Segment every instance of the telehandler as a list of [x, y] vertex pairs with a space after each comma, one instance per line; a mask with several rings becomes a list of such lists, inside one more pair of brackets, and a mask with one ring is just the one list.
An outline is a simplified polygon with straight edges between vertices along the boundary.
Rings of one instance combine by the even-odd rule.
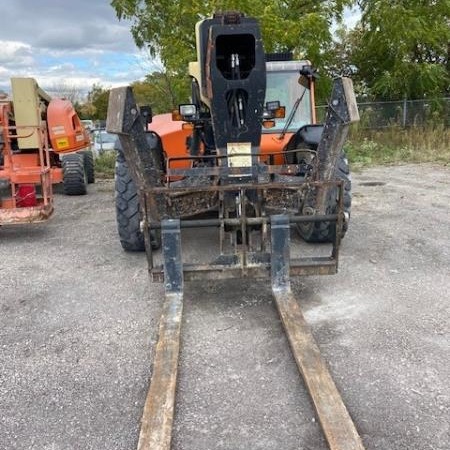
[[11, 78], [12, 100], [5, 93], [0, 96], [0, 225], [36, 222], [44, 221], [50, 217], [53, 211], [53, 194], [52, 185], [62, 183], [66, 195], [79, 195], [86, 194], [86, 183], [94, 183], [94, 165], [89, 136], [83, 127], [70, 101], [58, 98], [52, 98], [40, 88], [34, 78]]
[[[138, 108], [129, 87], [112, 89], [109, 101], [107, 129], [119, 136], [116, 178], [116, 204], [119, 233], [123, 247], [128, 250], [146, 249], [151, 278], [164, 283], [165, 297], [150, 386], [143, 414], [138, 449], [170, 449], [183, 303], [183, 283], [190, 280], [213, 280], [233, 278], [271, 278], [273, 295], [297, 364], [309, 391], [330, 448], [334, 450], [361, 450], [363, 445], [291, 290], [290, 276], [337, 273], [340, 242], [348, 227], [351, 200], [349, 168], [342, 149], [350, 123], [359, 120], [351, 79], [343, 78], [335, 79], [324, 125], [315, 123], [314, 86], [316, 75], [309, 61], [294, 61], [286, 54], [265, 54], [258, 21], [237, 12], [224, 12], [199, 22], [196, 27], [197, 60], [189, 65], [192, 86], [191, 101], [173, 113], [152, 117], [149, 108]], [[196, 228], [196, 234], [190, 233], [191, 239], [205, 240], [206, 228], [215, 229], [217, 255], [211, 258], [214, 248], [206, 256], [192, 244], [189, 261], [183, 258], [181, 241], [186, 228]], [[318, 245], [298, 244], [291, 237], [291, 227], [295, 228], [306, 243], [330, 243]], [[289, 255], [295, 250], [300, 250], [300, 255]], [[155, 251], [162, 244], [161, 252]]]

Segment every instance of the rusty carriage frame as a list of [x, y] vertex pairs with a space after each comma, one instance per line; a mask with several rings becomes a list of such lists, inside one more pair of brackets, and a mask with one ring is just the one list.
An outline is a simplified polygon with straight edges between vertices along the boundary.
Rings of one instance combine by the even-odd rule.
[[[276, 253], [282, 251], [289, 263], [288, 272], [289, 276], [332, 274], [337, 272], [342, 227], [345, 219], [343, 203], [343, 181], [339, 180], [323, 182], [303, 181], [299, 179], [288, 185], [272, 181], [265, 182], [233, 183], [225, 185], [215, 184], [191, 187], [166, 187], [140, 188], [140, 195], [143, 214], [142, 229], [144, 236], [149, 267], [153, 281], [163, 282], [166, 278], [170, 280], [173, 272], [178, 270], [170, 262], [176, 257], [182, 265], [183, 276], [186, 281], [239, 278], [268, 278], [277, 258]], [[321, 221], [336, 222], [336, 231], [329, 256], [299, 257], [287, 257], [286, 250], [290, 248], [290, 233], [291, 225], [295, 224]], [[200, 264], [182, 262], [181, 257], [181, 249], [177, 250], [177, 238], [170, 237], [175, 233], [180, 234], [182, 228], [219, 228], [219, 255], [215, 260]], [[311, 189], [329, 188], [338, 187], [338, 204], [336, 214], [317, 215], [268, 214], [264, 207], [268, 200], [284, 202], [288, 199], [300, 204]], [[218, 205], [216, 218], [205, 217], [193, 218], [152, 220], [152, 206], [163, 202], [166, 211], [177, 212], [176, 203], [183, 202], [183, 209], [197, 204], [208, 199], [215, 197]], [[249, 171], [238, 168], [216, 168], [167, 169], [167, 178], [175, 176], [192, 177], [219, 177], [224, 174], [250, 175]], [[160, 230], [163, 246], [163, 264], [155, 265], [151, 237], [152, 230]], [[235, 195], [238, 202], [237, 209], [243, 213], [231, 218], [223, 206], [228, 193]], [[296, 164], [264, 166], [263, 175], [272, 175], [298, 169]], [[258, 199], [258, 206], [262, 206], [260, 215], [255, 217], [246, 215], [248, 192]], [[230, 236], [231, 248], [226, 249], [227, 232]], [[279, 228], [285, 229], [283, 233], [273, 232]], [[254, 234], [258, 235], [253, 243], [252, 239]]]
[[[117, 133], [131, 174], [138, 190], [142, 216], [141, 227], [144, 237], [150, 273], [154, 281], [165, 282], [166, 290], [182, 289], [182, 281], [171, 284], [174, 278], [190, 281], [211, 279], [248, 278], [267, 278], [279, 263], [281, 255], [286, 265], [286, 276], [333, 274], [337, 272], [341, 234], [346, 217], [344, 211], [344, 184], [342, 180], [318, 180], [317, 169], [306, 179], [296, 175], [301, 169], [300, 164], [274, 164], [277, 155], [298, 151], [290, 150], [268, 154], [252, 153], [253, 161], [263, 157], [268, 164], [254, 164], [249, 167], [236, 167], [228, 163], [230, 159], [248, 155], [237, 153], [230, 155], [209, 155], [166, 158], [150, 147], [145, 136], [145, 126], [135, 102], [130, 88], [119, 88], [110, 110], [123, 111], [122, 115], [109, 114], [108, 129]], [[298, 257], [290, 258], [290, 225], [310, 222], [335, 222], [336, 229], [330, 256]], [[220, 254], [214, 261], [198, 264], [183, 262], [181, 252], [181, 228], [219, 227]], [[337, 190], [337, 206], [333, 214], [299, 215], [305, 198], [311, 191], [322, 192], [330, 189]], [[155, 264], [152, 246], [155, 234], [161, 235], [163, 264]], [[224, 205], [231, 194], [236, 200], [236, 213], [231, 215]], [[172, 162], [191, 162], [191, 168], [172, 168]], [[246, 215], [249, 198], [253, 199], [254, 215]], [[229, 232], [232, 252], [225, 252], [225, 240]], [[259, 239], [252, 240], [255, 230], [259, 231]], [[215, 212], [215, 217], [211, 218], [211, 212]]]

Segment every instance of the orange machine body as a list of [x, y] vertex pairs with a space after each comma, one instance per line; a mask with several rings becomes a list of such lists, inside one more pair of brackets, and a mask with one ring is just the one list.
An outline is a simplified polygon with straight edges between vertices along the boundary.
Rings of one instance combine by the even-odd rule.
[[[63, 175], [59, 160], [58, 154], [78, 151], [89, 146], [90, 142], [89, 136], [83, 127], [70, 101], [59, 99], [51, 99], [38, 125], [16, 125], [14, 118], [14, 108], [11, 101], [5, 97], [0, 99], [0, 225], [39, 222], [49, 219], [53, 211], [53, 199], [52, 184], [63, 182]], [[19, 141], [33, 135], [38, 136], [36, 146], [21, 149]]]
[[[191, 129], [182, 127], [185, 122], [172, 120], [172, 114], [161, 114], [153, 116], [152, 121], [147, 128], [158, 135], [161, 139], [163, 148], [166, 155], [166, 161], [170, 169], [177, 169], [190, 168], [192, 165], [192, 160], [188, 159], [190, 157], [187, 143], [187, 139], [192, 133]], [[270, 156], [272, 156], [275, 164], [283, 164], [283, 149], [289, 141], [293, 133], [287, 133], [280, 139], [280, 131], [276, 132], [263, 132], [261, 137], [260, 160], [263, 162], [268, 162]]]
[[47, 124], [50, 141], [52, 149], [57, 153], [68, 153], [83, 149], [90, 145], [90, 139], [88, 134], [82, 124], [72, 104], [69, 100], [56, 98], [51, 100], [47, 108]]
[[186, 168], [191, 166], [191, 160], [177, 158], [188, 158], [190, 155], [186, 143], [187, 138], [192, 134], [191, 130], [187, 129], [183, 129], [183, 122], [172, 120], [172, 115], [169, 113], [152, 116], [152, 121], [148, 126], [149, 130], [157, 134], [161, 139], [163, 148], [166, 155], [166, 160], [169, 167], [173, 169], [178, 168]]

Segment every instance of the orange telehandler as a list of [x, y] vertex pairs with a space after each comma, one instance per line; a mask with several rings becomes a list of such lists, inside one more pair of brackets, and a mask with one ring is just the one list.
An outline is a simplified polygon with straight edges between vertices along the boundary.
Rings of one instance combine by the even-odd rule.
[[[290, 276], [335, 274], [338, 268], [340, 242], [347, 229], [351, 208], [350, 175], [343, 148], [350, 124], [360, 119], [351, 80], [342, 77], [334, 81], [324, 124], [316, 124], [314, 112], [314, 71], [308, 61], [293, 61], [284, 54], [265, 54], [258, 20], [231, 10], [200, 21], [196, 26], [197, 60], [188, 65], [192, 81], [191, 101], [173, 113], [152, 117], [150, 109], [137, 107], [131, 87], [112, 88], [109, 99], [107, 130], [118, 135], [116, 174], [116, 206], [119, 235], [124, 249], [135, 251], [145, 248], [152, 280], [164, 283], [165, 295], [150, 385], [142, 416], [138, 450], [169, 450], [174, 414], [185, 282], [203, 280], [213, 281], [239, 278], [270, 279], [274, 299], [295, 359], [312, 399], [330, 450], [364, 450], [362, 441], [333, 381], [291, 289]], [[302, 241], [290, 237], [294, 227], [299, 231]], [[210, 246], [206, 252], [203, 242]]]
[[52, 185], [62, 183], [66, 195], [81, 195], [86, 193], [86, 183], [94, 182], [94, 169], [92, 153], [89, 149], [91, 139], [83, 127], [70, 101], [58, 98], [53, 99], [39, 87], [33, 78], [12, 78], [11, 82], [12, 90], [12, 100], [4, 93], [0, 98], [0, 225], [36, 222], [44, 221], [50, 217], [53, 211], [53, 194]]

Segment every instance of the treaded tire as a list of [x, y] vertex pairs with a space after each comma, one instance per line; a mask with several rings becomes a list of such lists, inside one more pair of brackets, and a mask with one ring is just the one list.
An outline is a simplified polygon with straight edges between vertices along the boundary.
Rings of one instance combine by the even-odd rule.
[[116, 215], [119, 238], [123, 249], [127, 251], [134, 251], [136, 252], [145, 250], [145, 245], [144, 236], [140, 229], [140, 224], [141, 218], [139, 200], [136, 187], [129, 173], [128, 166], [122, 152], [118, 150], [117, 154], [115, 168], [115, 197]]
[[[334, 242], [336, 235], [336, 222], [310, 222], [308, 223], [301, 223], [297, 224], [297, 230], [301, 237], [307, 242], [321, 243], [322, 242]], [[350, 218], [352, 196], [351, 195], [351, 177], [347, 159], [343, 151], [342, 151], [339, 157], [338, 166], [335, 173], [335, 179], [344, 180], [344, 212], [348, 214], [348, 219]], [[326, 214], [335, 214], [338, 206], [337, 199], [337, 188], [329, 190], [327, 202]], [[315, 191], [311, 190], [307, 196], [302, 213], [306, 215], [309, 208], [315, 209]], [[343, 224], [341, 238], [343, 238], [348, 228], [348, 220]]]
[[81, 152], [83, 156], [84, 168], [86, 176], [87, 183], [90, 184], [95, 183], [95, 173], [94, 158], [92, 150], [84, 150], [86, 151]]
[[61, 162], [63, 173], [63, 190], [65, 195], [84, 195], [87, 193], [86, 184], [86, 175], [84, 167], [84, 158], [82, 154], [76, 153], [71, 153], [73, 154], [64, 155]]

